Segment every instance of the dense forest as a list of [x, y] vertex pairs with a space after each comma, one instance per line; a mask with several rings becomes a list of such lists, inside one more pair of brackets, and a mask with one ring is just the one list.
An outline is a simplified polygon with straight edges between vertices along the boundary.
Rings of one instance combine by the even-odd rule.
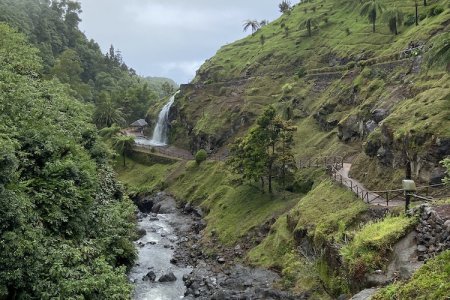
[[94, 40], [90, 40], [77, 28], [80, 22], [81, 4], [75, 1], [25, 0], [0, 0], [0, 22], [4, 22], [26, 35], [30, 43], [39, 49], [38, 55], [42, 60], [43, 67], [39, 74], [45, 79], [56, 78], [62, 83], [70, 86], [70, 95], [84, 102], [95, 106], [94, 120], [98, 127], [110, 126], [114, 123], [124, 125], [144, 117], [149, 105], [172, 92], [176, 85], [173, 81], [163, 78], [144, 78], [136, 75], [136, 71], [126, 65], [122, 58], [122, 53], [111, 45], [108, 53], [103, 54], [98, 44]]
[[116, 123], [121, 125], [144, 116], [150, 103], [157, 100], [167, 92], [167, 84], [174, 85], [173, 81], [160, 79], [156, 82], [140, 77], [122, 61], [121, 54], [112, 47], [105, 56], [93, 40], [89, 40], [78, 30], [80, 3], [70, 1], [0, 0], [0, 268], [0, 299], [129, 299], [131, 291], [125, 272], [133, 264], [136, 254], [132, 241], [135, 235], [135, 207], [125, 194], [111, 167], [113, 154], [97, 134], [98, 129]]

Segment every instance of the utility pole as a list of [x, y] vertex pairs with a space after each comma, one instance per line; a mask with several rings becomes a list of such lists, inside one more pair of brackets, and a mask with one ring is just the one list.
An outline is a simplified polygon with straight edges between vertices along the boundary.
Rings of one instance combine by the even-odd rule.
[[[402, 182], [406, 183], [404, 182], [412, 181], [412, 177], [411, 162], [409, 158], [407, 148], [408, 150], [409, 140], [409, 136], [405, 136], [404, 138], [403, 136], [403, 158], [405, 163], [404, 168], [405, 166], [405, 180]], [[409, 188], [406, 188], [404, 183], [404, 185], [405, 193], [405, 211], [406, 213], [409, 209], [411, 197], [411, 192], [413, 191]]]
[[[406, 158], [405, 169], [405, 180], [410, 180], [412, 179], [411, 164], [408, 158]], [[405, 211], [406, 213], [409, 209], [411, 197], [411, 191], [405, 190], [405, 201], [406, 199], [405, 206]]]

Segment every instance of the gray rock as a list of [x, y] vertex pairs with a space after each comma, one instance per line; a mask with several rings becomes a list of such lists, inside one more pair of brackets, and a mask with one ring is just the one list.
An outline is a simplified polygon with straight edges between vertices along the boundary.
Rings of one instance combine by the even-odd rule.
[[148, 272], [142, 279], [143, 281], [147, 281], [154, 282], [156, 278], [156, 274], [152, 271]]
[[366, 131], [368, 134], [374, 131], [378, 126], [376, 122], [372, 120], [368, 120], [370, 121], [366, 122], [365, 127]]
[[155, 214], [159, 213], [159, 212], [161, 208], [161, 204], [159, 203], [157, 204], [156, 204], [153, 206], [151, 211], [153, 212], [151, 213], [157, 213]]
[[447, 232], [450, 232], [450, 220], [448, 220], [444, 222], [444, 228], [446, 228]]
[[446, 169], [442, 167], [437, 167], [433, 169], [430, 176], [429, 184], [431, 185], [440, 184], [442, 183], [442, 179], [444, 179], [446, 175]]
[[172, 282], [177, 280], [176, 276], [172, 273], [174, 272], [169, 272], [171, 273], [165, 274], [158, 279], [159, 282]]
[[375, 122], [378, 123], [385, 119], [387, 115], [387, 111], [384, 109], [375, 109], [372, 113], [372, 117]]
[[420, 252], [424, 253], [425, 252], [427, 251], [427, 247], [423, 245], [418, 245], [417, 247], [417, 251]]
[[360, 292], [352, 297], [350, 300], [368, 300], [372, 299], [372, 298], [376, 293], [379, 289], [377, 288], [370, 288], [372, 289], [367, 289]]

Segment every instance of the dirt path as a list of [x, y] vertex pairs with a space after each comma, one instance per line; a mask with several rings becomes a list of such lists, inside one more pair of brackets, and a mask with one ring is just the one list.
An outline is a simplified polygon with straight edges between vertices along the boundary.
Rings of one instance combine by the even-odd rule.
[[365, 188], [363, 184], [356, 180], [349, 177], [349, 172], [351, 168], [352, 164], [348, 163], [343, 163], [343, 167], [336, 172], [342, 177], [342, 184], [357, 194], [362, 192], [367, 193], [367, 197], [366, 201], [371, 205], [374, 205], [388, 207], [394, 207], [404, 205], [404, 201], [400, 200], [393, 199], [388, 201], [380, 195], [374, 192], [370, 191]]

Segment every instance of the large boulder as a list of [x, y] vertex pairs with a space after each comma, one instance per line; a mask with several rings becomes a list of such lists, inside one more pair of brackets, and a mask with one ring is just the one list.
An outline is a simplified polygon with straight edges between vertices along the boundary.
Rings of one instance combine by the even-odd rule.
[[385, 109], [375, 109], [372, 113], [372, 117], [375, 122], [378, 123], [385, 119], [386, 118], [388, 113], [387, 112]]
[[177, 280], [176, 276], [172, 273], [174, 272], [170, 272], [167, 274], [165, 274], [158, 279], [159, 282], [173, 282]]
[[437, 167], [433, 169], [430, 176], [429, 184], [431, 185], [442, 184], [442, 180], [445, 178], [446, 174], [446, 169], [442, 167]]
[[143, 278], [143, 279], [141, 280], [146, 281], [154, 282], [156, 278], [156, 274], [152, 271], [149, 271]]
[[147, 196], [138, 196], [132, 200], [134, 200], [134, 202], [140, 211], [144, 213], [149, 213], [151, 212], [154, 205], [154, 203], [153, 199]]

